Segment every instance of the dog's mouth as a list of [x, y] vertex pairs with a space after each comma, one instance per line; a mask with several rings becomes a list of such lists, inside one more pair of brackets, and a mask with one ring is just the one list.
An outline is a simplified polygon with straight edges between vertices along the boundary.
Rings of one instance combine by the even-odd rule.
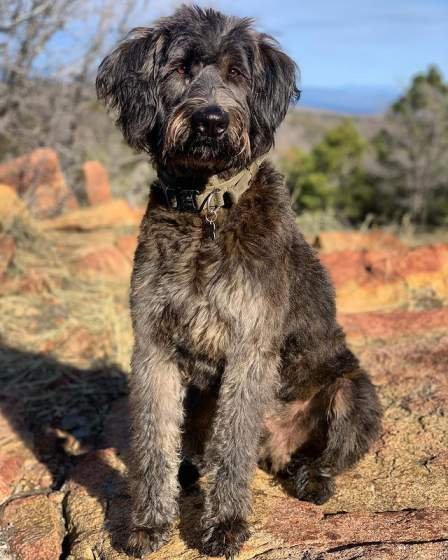
[[209, 106], [196, 106], [190, 102], [177, 109], [169, 120], [164, 139], [163, 152], [163, 157], [165, 161], [188, 163], [189, 167], [214, 169], [219, 170], [233, 164], [240, 163], [245, 164], [250, 158], [250, 144], [247, 125], [242, 112], [235, 109], [225, 110], [215, 105]]

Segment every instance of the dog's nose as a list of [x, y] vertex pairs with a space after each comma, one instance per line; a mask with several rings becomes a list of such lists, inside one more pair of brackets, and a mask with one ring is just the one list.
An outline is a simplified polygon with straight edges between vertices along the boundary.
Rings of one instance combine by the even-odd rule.
[[192, 122], [194, 129], [204, 135], [211, 137], [219, 137], [225, 132], [229, 124], [229, 114], [216, 106], [211, 106], [195, 111], [192, 116]]

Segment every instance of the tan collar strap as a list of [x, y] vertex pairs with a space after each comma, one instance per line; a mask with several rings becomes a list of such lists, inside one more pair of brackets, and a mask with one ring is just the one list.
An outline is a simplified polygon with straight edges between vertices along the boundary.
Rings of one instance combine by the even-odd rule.
[[226, 195], [234, 206], [236, 204], [243, 193], [248, 189], [253, 178], [256, 174], [266, 156], [262, 156], [228, 180], [223, 181], [216, 176], [212, 176], [202, 192], [192, 189], [181, 189], [170, 187], [160, 180], [160, 186], [163, 192], [166, 202], [168, 206], [179, 211], [202, 212], [203, 210], [218, 209], [226, 206]]

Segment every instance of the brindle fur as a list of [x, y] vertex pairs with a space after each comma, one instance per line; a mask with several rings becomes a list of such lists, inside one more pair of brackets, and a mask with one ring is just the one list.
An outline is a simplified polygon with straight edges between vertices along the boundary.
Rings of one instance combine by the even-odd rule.
[[[133, 511], [128, 549], [138, 555], [157, 549], [167, 540], [178, 511], [179, 478], [184, 485], [194, 481], [206, 472], [207, 491], [203, 519], [203, 551], [211, 555], [234, 556], [248, 537], [249, 486], [257, 461], [277, 475], [288, 478], [298, 498], [323, 503], [333, 492], [333, 477], [357, 462], [378, 434], [380, 419], [378, 400], [369, 378], [345, 343], [344, 333], [336, 322], [334, 292], [326, 272], [297, 228], [282, 176], [266, 160], [237, 204], [218, 213], [216, 242], [204, 236], [203, 216], [169, 209], [158, 190], [153, 188], [141, 227], [132, 280], [131, 309], [135, 339], [130, 396], [133, 428], [132, 453], [129, 464]], [[226, 17], [216, 11], [184, 7], [152, 28], [135, 30], [101, 65], [97, 82], [99, 95], [118, 111], [118, 122], [131, 146], [149, 151], [159, 174], [170, 175], [178, 186], [204, 185], [213, 172], [227, 179], [270, 148], [275, 132], [296, 92], [294, 64], [269, 37], [255, 33], [249, 21]], [[195, 110], [212, 103], [224, 108], [230, 115], [229, 129], [223, 138], [198, 138], [189, 121]], [[238, 81], [225, 75], [230, 63], [245, 67], [248, 76]], [[181, 61], [188, 69], [188, 78], [174, 70]]]

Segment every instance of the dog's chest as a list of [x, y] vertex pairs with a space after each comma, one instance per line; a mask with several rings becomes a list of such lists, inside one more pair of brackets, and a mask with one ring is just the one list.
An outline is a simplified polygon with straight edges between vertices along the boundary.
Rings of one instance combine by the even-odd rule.
[[214, 241], [204, 238], [201, 223], [196, 222], [189, 226], [168, 227], [162, 228], [154, 226], [151, 236], [147, 236], [144, 245], [144, 261], [140, 264], [136, 258], [137, 269], [134, 276], [138, 279], [135, 284], [145, 283], [144, 296], [152, 327], [166, 342], [188, 347], [192, 352], [217, 360], [226, 355], [236, 338], [247, 336], [256, 326], [265, 307], [250, 271], [245, 265], [243, 260], [233, 253], [228, 236]]

